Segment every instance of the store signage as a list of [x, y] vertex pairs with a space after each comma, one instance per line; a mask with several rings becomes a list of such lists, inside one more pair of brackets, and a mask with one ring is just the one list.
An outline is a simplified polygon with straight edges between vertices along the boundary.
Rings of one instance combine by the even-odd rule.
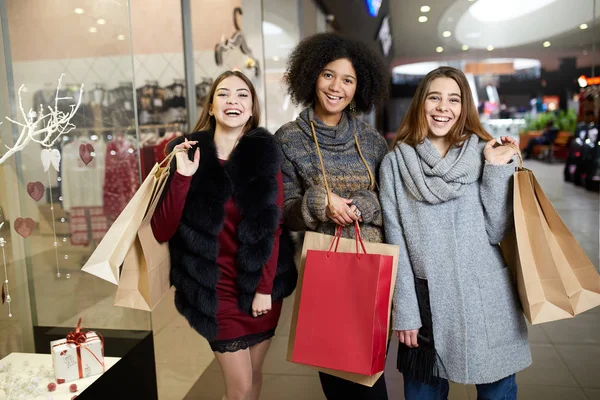
[[376, 17], [377, 16], [382, 4], [383, 0], [366, 0], [366, 2], [368, 9], [369, 13], [372, 17]]
[[510, 63], [468, 63], [465, 65], [464, 72], [469, 73], [476, 75], [507, 75], [514, 74], [515, 72], [514, 64], [509, 62]]
[[559, 108], [560, 100], [559, 96], [553, 95], [549, 95], [551, 96], [543, 96], [542, 99], [542, 103], [547, 107], [545, 108], [549, 111], [554, 111], [558, 109]]
[[385, 16], [383, 20], [378, 33], [378, 38], [381, 43], [383, 53], [386, 58], [389, 54], [392, 46], [392, 36], [389, 21], [389, 16]]
[[579, 85], [582, 87], [594, 85], [600, 85], [600, 76], [596, 77], [593, 77], [589, 78], [584, 75], [581, 75], [578, 79]]

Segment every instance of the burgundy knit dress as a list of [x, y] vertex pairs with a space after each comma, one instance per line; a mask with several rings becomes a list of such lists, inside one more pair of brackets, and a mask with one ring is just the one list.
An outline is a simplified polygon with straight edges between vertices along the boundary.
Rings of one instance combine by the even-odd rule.
[[[256, 318], [241, 311], [238, 306], [237, 270], [235, 260], [239, 244], [237, 238], [237, 229], [241, 216], [235, 204], [235, 199], [231, 198], [225, 204], [225, 217], [223, 227], [218, 236], [219, 252], [217, 259], [220, 275], [216, 288], [218, 297], [217, 314], [218, 333], [216, 339], [209, 342], [213, 351], [222, 352], [230, 352], [244, 349], [269, 339], [273, 336], [281, 313], [282, 300], [273, 303], [271, 311], [266, 314]], [[151, 222], [153, 231], [157, 240], [161, 242], [168, 241], [175, 233], [179, 226], [192, 178], [184, 176], [175, 171], [166, 195], [154, 214]], [[275, 233], [272, 253], [270, 258], [264, 267], [261, 279], [256, 291], [263, 294], [271, 294], [277, 265], [281, 227]], [[277, 204], [282, 209], [284, 199], [282, 174], [278, 173], [276, 178], [278, 187]], [[220, 160], [222, 165], [226, 161]]]

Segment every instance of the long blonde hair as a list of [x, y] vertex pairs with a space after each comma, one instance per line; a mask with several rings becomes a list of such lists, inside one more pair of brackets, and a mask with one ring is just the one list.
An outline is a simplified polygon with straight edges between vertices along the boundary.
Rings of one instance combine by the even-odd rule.
[[394, 140], [394, 148], [398, 142], [405, 143], [413, 147], [420, 143], [424, 142], [429, 135], [429, 128], [426, 117], [424, 104], [432, 81], [438, 78], [449, 78], [454, 80], [459, 86], [461, 93], [462, 110], [458, 119], [448, 134], [448, 138], [452, 146], [462, 143], [472, 134], [479, 136], [483, 140], [488, 141], [493, 138], [490, 134], [486, 132], [481, 123], [473, 99], [468, 82], [463, 72], [455, 68], [443, 66], [436, 69], [428, 73], [420, 83], [410, 104], [408, 111], [399, 128], [396, 136]]

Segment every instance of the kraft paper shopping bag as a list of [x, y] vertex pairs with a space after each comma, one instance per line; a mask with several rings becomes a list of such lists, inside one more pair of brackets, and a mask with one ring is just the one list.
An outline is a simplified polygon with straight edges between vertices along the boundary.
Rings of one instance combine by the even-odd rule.
[[114, 305], [129, 308], [150, 311], [157, 305], [170, 288], [169, 274], [170, 270], [170, 256], [168, 243], [160, 243], [155, 239], [151, 226], [151, 219], [164, 191], [169, 173], [169, 165], [165, 168], [159, 168], [156, 178], [157, 182], [152, 201], [138, 230], [137, 235], [124, 260], [118, 287], [115, 297]]
[[525, 315], [531, 324], [536, 324], [568, 318], [600, 305], [600, 277], [594, 266], [555, 210], [531, 171], [522, 168], [522, 161], [514, 176], [513, 208], [515, 229], [504, 240], [501, 245], [507, 263], [515, 275], [519, 295]]

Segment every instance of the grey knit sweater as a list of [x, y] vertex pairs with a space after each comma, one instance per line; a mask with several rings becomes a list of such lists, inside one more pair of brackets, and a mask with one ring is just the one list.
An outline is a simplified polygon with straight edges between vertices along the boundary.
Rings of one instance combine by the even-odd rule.
[[428, 280], [433, 326], [433, 333], [441, 377], [465, 384], [480, 384], [494, 382], [529, 366], [531, 359], [526, 326], [510, 275], [498, 245], [512, 221], [511, 180], [515, 164], [493, 165], [484, 161], [483, 150], [485, 143], [474, 134], [461, 148], [453, 147], [443, 159], [428, 139], [415, 148], [404, 144], [398, 145], [383, 161], [380, 172], [381, 201], [384, 217], [386, 241], [400, 246], [400, 257], [394, 299], [392, 326], [394, 330], [420, 329], [421, 324], [415, 287], [415, 277]]
[[[282, 126], [275, 135], [279, 142], [283, 153], [282, 167], [285, 197], [284, 206], [284, 222], [290, 229], [298, 231], [307, 230], [333, 234], [336, 225], [326, 217], [326, 191], [310, 124], [311, 119], [314, 124], [326, 171], [328, 183], [332, 192], [340, 196], [352, 199], [361, 212], [364, 222], [361, 226], [363, 236], [367, 241], [381, 242], [383, 238], [381, 210], [377, 192], [369, 189], [370, 181], [368, 172], [358, 153], [354, 139], [354, 132], [356, 131], [362, 152], [375, 178], [381, 162], [387, 151], [387, 145], [383, 138], [375, 129], [344, 112], [340, 121], [336, 127], [327, 126], [316, 117], [312, 108], [306, 108], [297, 119]], [[354, 230], [351, 225], [344, 229], [343, 237], [354, 237]]]

